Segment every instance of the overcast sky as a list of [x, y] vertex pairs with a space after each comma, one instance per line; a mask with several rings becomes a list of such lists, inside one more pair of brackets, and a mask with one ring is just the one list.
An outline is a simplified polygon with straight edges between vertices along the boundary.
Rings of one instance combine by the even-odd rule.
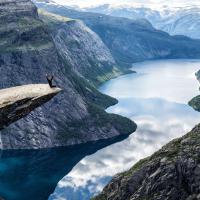
[[58, 3], [66, 5], [75, 5], [81, 7], [85, 7], [99, 5], [108, 3], [109, 4], [125, 4], [140, 5], [155, 6], [166, 5], [170, 7], [178, 6], [191, 5], [196, 5], [200, 6], [200, 0], [53, 0], [56, 1]]

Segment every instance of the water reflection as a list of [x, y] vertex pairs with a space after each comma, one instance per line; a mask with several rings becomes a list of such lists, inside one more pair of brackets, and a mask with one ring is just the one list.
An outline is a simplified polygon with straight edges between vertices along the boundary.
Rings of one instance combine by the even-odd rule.
[[117, 98], [128, 98], [132, 97], [136, 98], [161, 98], [169, 101], [181, 103], [185, 103], [189, 101], [193, 97], [199, 94], [199, 86], [195, 77], [195, 73], [200, 69], [200, 61], [193, 60], [193, 62], [185, 60], [169, 60], [165, 61], [155, 61], [138, 63], [133, 65], [133, 69], [137, 71], [137, 74], [131, 74], [119, 77], [110, 81], [102, 86], [100, 90], [107, 94]]
[[112, 144], [125, 139], [127, 136], [123, 136], [105, 141], [94, 142], [82, 145], [78, 145], [74, 147], [40, 150], [31, 150], [23, 151], [25, 150], [11, 151], [2, 151], [0, 161], [0, 196], [8, 200], [43, 200], [48, 199], [48, 197], [54, 190], [56, 185], [61, 178], [72, 170], [73, 167], [83, 158], [87, 155], [94, 154], [98, 150]]
[[200, 121], [200, 114], [191, 109], [186, 102], [199, 93], [198, 88], [198, 84], [194, 74], [200, 67], [200, 61], [172, 60], [174, 61], [159, 61], [139, 63], [133, 66], [139, 74], [126, 75], [110, 81], [100, 89], [107, 94], [115, 97], [119, 99], [119, 104], [108, 109], [108, 112], [112, 112], [126, 116], [134, 120], [138, 125], [138, 130], [123, 141], [100, 150], [94, 154], [86, 157], [79, 162], [72, 170], [69, 174], [64, 177], [58, 184], [54, 193], [48, 198], [51, 200], [87, 200], [92, 196], [100, 192], [105, 185], [111, 178], [115, 174], [128, 169], [136, 162], [140, 159], [145, 157], [151, 154], [172, 139], [180, 136], [187, 132], [196, 124]]

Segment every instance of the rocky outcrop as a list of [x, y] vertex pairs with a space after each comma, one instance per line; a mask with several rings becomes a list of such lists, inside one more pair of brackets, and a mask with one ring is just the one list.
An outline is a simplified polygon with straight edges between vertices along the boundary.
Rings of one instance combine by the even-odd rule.
[[198, 125], [190, 132], [181, 138], [172, 141], [150, 157], [140, 161], [128, 171], [121, 174], [115, 176], [111, 182], [106, 186], [101, 194], [97, 197], [93, 198], [93, 200], [148, 200], [159, 200], [163, 199], [168, 200], [196, 200], [200, 199], [200, 129], [200, 125]]
[[62, 90], [58, 88], [50, 88], [49, 85], [43, 84], [36, 84], [34, 85], [27, 85], [9, 88], [7, 89], [0, 90], [0, 130], [7, 127], [7, 126], [16, 121], [26, 116], [27, 115], [36, 108], [42, 105], [50, 100]]
[[56, 85], [64, 90], [62, 93], [43, 106], [36, 109], [26, 117], [17, 121], [1, 131], [2, 149], [20, 149], [47, 148], [85, 143], [91, 141], [110, 138], [122, 134], [130, 134], [136, 129], [136, 125], [131, 121], [120, 116], [107, 114], [103, 109], [118, 102], [117, 100], [102, 94], [95, 89], [84, 77], [79, 76], [74, 71], [72, 66], [60, 52], [60, 49], [57, 49], [51, 34], [49, 28], [38, 16], [37, 10], [33, 3], [29, 0], [15, 0], [9, 1], [5, 0], [1, 0], [0, 9], [0, 16], [7, 15], [0, 22], [2, 25], [0, 29], [0, 75], [1, 73], [0, 86], [1, 89], [11, 87], [18, 85], [31, 84], [46, 83], [45, 74], [54, 74]]
[[190, 100], [188, 104], [195, 110], [200, 112], [200, 95], [199, 95], [195, 97], [191, 100]]
[[[189, 106], [190, 106], [195, 110], [200, 112], [200, 95], [197, 96], [193, 98], [188, 102]], [[197, 73], [196, 71], [196, 74], [195, 74], [198, 81], [200, 82], [200, 69]]]

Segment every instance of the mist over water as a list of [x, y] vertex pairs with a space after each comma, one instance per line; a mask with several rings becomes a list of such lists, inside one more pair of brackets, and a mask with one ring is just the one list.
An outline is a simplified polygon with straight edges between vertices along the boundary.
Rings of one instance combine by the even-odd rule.
[[194, 126], [200, 122], [200, 114], [192, 109], [187, 104], [190, 99], [199, 94], [199, 85], [194, 73], [200, 69], [200, 60], [165, 60], [163, 61], [156, 61], [137, 63], [133, 65], [133, 70], [137, 70], [137, 74], [133, 74], [125, 75], [107, 82], [100, 89], [100, 91], [109, 95], [115, 97], [119, 100], [118, 104], [108, 109], [107, 112], [116, 113], [130, 118], [136, 122], [138, 126], [137, 131], [121, 142], [116, 143], [98, 151], [94, 154], [85, 157], [59, 182], [55, 191], [49, 198], [51, 200], [63, 200], [67, 199], [74, 200], [87, 200], [91, 197], [99, 193], [102, 189], [111, 179], [114, 174], [127, 170], [131, 167], [138, 161], [143, 158], [150, 155], [172, 139], [179, 137], [191, 130]]

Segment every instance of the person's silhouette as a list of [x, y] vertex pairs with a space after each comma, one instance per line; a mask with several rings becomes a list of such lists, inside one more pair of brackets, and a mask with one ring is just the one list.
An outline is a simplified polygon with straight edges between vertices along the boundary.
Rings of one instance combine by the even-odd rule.
[[53, 80], [54, 76], [52, 75], [47, 75], [46, 73], [46, 78], [50, 87], [53, 88], [57, 86], [55, 85], [53, 85]]

